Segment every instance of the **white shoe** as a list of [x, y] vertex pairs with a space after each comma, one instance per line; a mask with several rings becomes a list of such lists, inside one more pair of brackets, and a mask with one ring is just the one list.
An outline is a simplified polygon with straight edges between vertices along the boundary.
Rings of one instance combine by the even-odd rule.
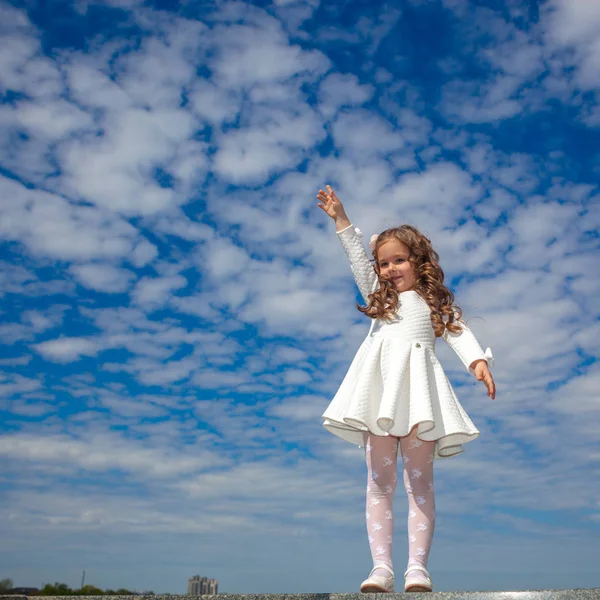
[[[369, 576], [361, 585], [360, 591], [363, 593], [369, 593], [394, 592], [394, 574], [392, 569], [386, 564], [380, 564], [373, 568]], [[382, 569], [389, 572], [389, 576], [377, 575], [372, 574], [378, 569]]]
[[428, 571], [423, 567], [415, 565], [416, 566], [409, 566], [405, 574], [405, 592], [431, 592], [433, 588], [432, 582]]

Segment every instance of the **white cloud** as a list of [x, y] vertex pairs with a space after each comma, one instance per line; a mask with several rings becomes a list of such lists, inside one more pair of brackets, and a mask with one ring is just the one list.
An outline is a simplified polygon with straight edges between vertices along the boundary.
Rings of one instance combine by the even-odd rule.
[[516, 116], [523, 111], [524, 105], [520, 99], [514, 97], [522, 83], [522, 81], [512, 76], [502, 76], [488, 83], [471, 82], [456, 80], [451, 82], [444, 87], [443, 108], [448, 117], [462, 121], [477, 123], [496, 122]]
[[553, 0], [541, 6], [539, 23], [525, 29], [518, 23], [525, 18], [513, 11], [508, 19], [499, 11], [479, 7], [474, 9], [466, 4], [447, 2], [461, 20], [464, 35], [478, 61], [492, 68], [485, 79], [475, 80], [454, 79], [445, 86], [441, 108], [449, 118], [463, 122], [479, 123], [496, 122], [528, 112], [547, 109], [547, 100], [554, 98], [576, 107], [583, 122], [593, 127], [599, 118], [595, 105], [597, 98], [589, 101], [581, 96], [580, 91], [599, 91], [600, 82], [595, 65], [600, 57], [599, 14], [596, 4], [585, 0]]
[[11, 460], [30, 461], [41, 463], [62, 465], [74, 476], [79, 469], [91, 471], [103, 471], [114, 468], [136, 475], [144, 474], [155, 478], [170, 478], [188, 472], [194, 472], [212, 465], [223, 465], [226, 461], [220, 460], [209, 451], [203, 455], [175, 456], [166, 448], [155, 448], [145, 447], [112, 434], [98, 434], [82, 439], [64, 435], [51, 436], [21, 434], [5, 436], [0, 440], [0, 453]]
[[297, 369], [288, 369], [284, 371], [283, 376], [284, 383], [287, 385], [298, 385], [307, 384], [312, 381], [311, 374], [303, 370]]
[[189, 96], [189, 100], [193, 111], [201, 117], [209, 122], [219, 125], [223, 122], [232, 121], [241, 109], [242, 102], [242, 98], [230, 90], [226, 87], [220, 87], [206, 80], [199, 79], [193, 86]]
[[144, 5], [144, 0], [75, 0], [75, 9], [82, 14], [85, 14], [89, 6], [98, 5], [105, 5], [124, 10], [135, 8]]
[[390, 123], [368, 111], [358, 109], [341, 111], [333, 124], [333, 135], [336, 146], [354, 159], [360, 158], [367, 160], [394, 152], [405, 147], [405, 142], [401, 131], [394, 131]]
[[4, 262], [0, 262], [0, 297], [9, 294], [20, 294], [25, 297], [48, 296], [59, 294], [72, 295], [74, 288], [73, 284], [64, 280], [52, 279], [45, 281], [40, 281], [34, 272], [30, 270]]
[[217, 279], [224, 278], [229, 278], [247, 270], [251, 264], [251, 259], [244, 249], [223, 238], [220, 238], [213, 241], [208, 245], [204, 249], [202, 264], [206, 266], [207, 270]]
[[329, 118], [337, 112], [341, 107], [356, 106], [360, 106], [369, 100], [372, 96], [374, 92], [374, 88], [369, 84], [361, 85], [356, 75], [346, 74], [332, 73], [322, 80], [319, 87], [320, 99], [320, 110], [325, 117]]
[[528, 205], [519, 207], [515, 212], [512, 228], [517, 238], [517, 244], [510, 256], [510, 260], [516, 265], [525, 265], [529, 268], [534, 267], [542, 267], [546, 264], [561, 259], [569, 249], [563, 248], [561, 243], [567, 234], [574, 242], [577, 235], [576, 230], [580, 207], [574, 204], [569, 204], [549, 202], [535, 202], [531, 201]]
[[36, 332], [42, 332], [61, 325], [63, 321], [65, 311], [68, 310], [68, 306], [64, 305], [53, 305], [43, 311], [35, 310], [26, 310], [21, 313], [21, 318], [22, 322], [30, 326]]
[[178, 197], [173, 189], [162, 187], [153, 181], [154, 169], [163, 165], [168, 171], [168, 164], [176, 150], [177, 144], [188, 139], [192, 135], [194, 126], [189, 114], [180, 110], [157, 110], [151, 111], [135, 109], [121, 112], [105, 124], [107, 132], [102, 137], [74, 140], [63, 145], [62, 158], [64, 189], [69, 193], [76, 192], [98, 205], [119, 213], [149, 215], [165, 210], [186, 200]]
[[155, 418], [166, 418], [169, 414], [165, 408], [160, 407], [153, 403], [148, 401], [141, 401], [127, 397], [120, 396], [112, 393], [105, 393], [100, 396], [100, 402], [102, 406], [108, 408], [111, 414], [126, 417], [131, 417], [141, 419], [146, 417]]
[[242, 310], [240, 314], [241, 318], [252, 323], [262, 324], [277, 333], [284, 334], [293, 332], [297, 335], [314, 336], [325, 336], [334, 335], [340, 331], [340, 327], [344, 320], [329, 311], [318, 320], [312, 319], [316, 307], [320, 304], [322, 295], [318, 289], [297, 289], [293, 288], [285, 292], [278, 292], [265, 293], [259, 302], [255, 302], [250, 306]]
[[72, 96], [78, 103], [88, 107], [103, 109], [109, 111], [117, 111], [134, 107], [134, 101], [117, 82], [108, 76], [106, 72], [94, 63], [90, 57], [77, 55], [66, 65], [65, 73]]
[[[36, 39], [27, 35], [13, 34], [11, 37], [3, 35], [4, 42], [0, 57], [0, 63], [3, 67], [0, 71], [2, 74], [0, 81], [4, 89], [22, 90], [25, 85], [30, 85], [30, 81], [22, 71], [23, 67], [34, 57], [39, 46]], [[7, 15], [6, 6], [3, 4], [3, 16]], [[23, 15], [21, 22], [28, 20], [25, 14]], [[8, 14], [15, 14], [11, 10]]]
[[402, 176], [397, 184], [392, 187], [391, 194], [395, 202], [405, 210], [409, 208], [422, 208], [426, 210], [435, 210], [437, 217], [442, 218], [446, 217], [446, 224], [451, 222], [451, 213], [455, 211], [457, 206], [463, 206], [478, 198], [481, 193], [480, 187], [474, 182], [469, 174], [451, 163], [437, 163], [422, 173], [410, 173]]
[[[129, 371], [135, 374], [138, 381], [142, 384], [148, 386], [167, 386], [172, 383], [179, 382], [186, 380], [195, 372], [199, 369], [202, 363], [197, 356], [190, 356], [182, 359], [161, 362], [151, 359], [137, 359], [130, 361], [127, 366], [121, 366], [122, 370]], [[117, 366], [115, 370], [119, 370]]]
[[8, 409], [12, 414], [31, 418], [37, 418], [44, 417], [56, 411], [56, 407], [54, 405], [36, 400], [19, 399], [10, 403]]
[[[600, 371], [596, 368], [592, 367], [589, 371], [573, 378], [553, 393], [549, 405], [550, 409], [561, 413], [567, 415], [567, 418], [575, 416], [582, 413], [588, 414], [590, 419], [597, 419], [598, 413], [600, 413], [600, 398], [597, 391], [600, 383]], [[600, 349], [600, 345], [596, 344], [594, 350], [597, 353]], [[578, 399], [574, 407], [571, 399]]]
[[133, 265], [139, 268], [148, 264], [154, 260], [158, 255], [158, 251], [155, 245], [151, 244], [147, 239], [141, 239], [136, 245], [131, 254], [128, 258]]
[[157, 307], [166, 303], [172, 292], [187, 286], [187, 279], [181, 275], [172, 275], [174, 276], [158, 277], [154, 278], [148, 277], [144, 277], [138, 281], [132, 293], [132, 298], [135, 303], [146, 306]]
[[216, 80], [222, 85], [232, 89], [249, 87], [258, 83], [282, 81], [305, 73], [313, 77], [325, 71], [329, 65], [328, 59], [319, 50], [305, 51], [298, 45], [290, 44], [279, 23], [274, 19], [266, 18], [264, 14], [251, 25], [241, 25], [217, 26], [213, 31], [215, 38], [219, 41], [220, 52], [209, 61], [210, 68], [214, 71]]
[[291, 419], [295, 421], [308, 421], [317, 422], [320, 418], [331, 399], [317, 396], [298, 396], [284, 401], [276, 405], [272, 408], [271, 413], [276, 416]]
[[28, 378], [18, 375], [5, 375], [4, 373], [0, 373], [0, 397], [9, 398], [16, 395], [18, 396], [29, 393], [38, 391], [42, 389], [42, 382], [38, 379]]
[[70, 270], [83, 286], [98, 291], [109, 293], [118, 293], [125, 292], [130, 286], [131, 282], [135, 277], [134, 273], [125, 269], [121, 269], [108, 264], [83, 264], [81, 265], [73, 265]]
[[[67, 305], [56, 304], [48, 306], [43, 312], [38, 310], [23, 310], [19, 315], [21, 323], [10, 322], [10, 317], [5, 318], [5, 322], [0, 325], [1, 337], [6, 344], [13, 344], [19, 341], [32, 341], [38, 334], [62, 325], [65, 311], [69, 308]], [[46, 291], [42, 288], [41, 292]]]
[[15, 105], [14, 112], [15, 120], [27, 131], [53, 140], [62, 138], [79, 130], [89, 130], [93, 125], [93, 120], [88, 114], [69, 102], [62, 99], [52, 102], [22, 102]]
[[32, 345], [33, 349], [47, 359], [54, 362], [65, 363], [77, 360], [83, 356], [94, 356], [99, 350], [98, 345], [91, 339], [80, 337], [63, 337]]
[[588, 43], [597, 39], [600, 31], [600, 7], [597, 3], [584, 0], [551, 0], [546, 8], [548, 12], [547, 17], [551, 28], [549, 33], [558, 43], [576, 45]]
[[0, 23], [3, 25], [2, 32], [3, 33], [12, 29], [27, 29], [31, 27], [31, 24], [25, 12], [7, 3], [0, 4]]
[[31, 253], [63, 260], [84, 260], [94, 258], [119, 258], [128, 254], [138, 231], [125, 221], [110, 213], [88, 206], [72, 204], [60, 196], [39, 190], [28, 189], [15, 181], [0, 176], [0, 195], [4, 200], [0, 205], [0, 234], [2, 238], [23, 243]]
[[294, 167], [305, 157], [308, 150], [325, 136], [325, 132], [316, 114], [308, 107], [290, 110], [269, 108], [257, 108], [252, 113], [248, 126], [233, 130], [222, 136], [214, 163], [214, 170], [222, 177], [235, 183], [260, 183], [274, 173]]

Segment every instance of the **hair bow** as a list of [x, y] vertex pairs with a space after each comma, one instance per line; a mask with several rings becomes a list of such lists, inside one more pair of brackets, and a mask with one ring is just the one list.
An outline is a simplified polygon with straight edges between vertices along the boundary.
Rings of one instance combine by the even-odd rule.
[[373, 252], [375, 249], [377, 240], [379, 236], [378, 234], [374, 234], [370, 239], [369, 244], [368, 242], [368, 246]]

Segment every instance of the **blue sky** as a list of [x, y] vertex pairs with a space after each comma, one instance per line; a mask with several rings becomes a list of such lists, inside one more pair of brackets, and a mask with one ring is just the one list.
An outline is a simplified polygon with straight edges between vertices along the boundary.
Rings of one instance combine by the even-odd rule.
[[[437, 590], [599, 587], [600, 518], [598, 249], [600, 142], [600, 7], [584, 0], [482, 2], [422, 0], [387, 3], [276, 0], [262, 3], [112, 0], [0, 2], [0, 424], [0, 576], [33, 587], [56, 579], [77, 587], [83, 568], [93, 585], [181, 593], [194, 573], [219, 578], [222, 592], [355, 592], [371, 565], [363, 519], [365, 469], [361, 451], [322, 430], [320, 418], [369, 326], [354, 306], [357, 293], [331, 221], [316, 207], [315, 192], [327, 182], [335, 185], [353, 222], [368, 236], [396, 223], [410, 222], [430, 236], [471, 328], [496, 357], [497, 401], [491, 402], [444, 343], [437, 354], [482, 436], [459, 457], [436, 463], [437, 529], [430, 564]], [[399, 572], [405, 563], [405, 497], [398, 491], [395, 560]]]

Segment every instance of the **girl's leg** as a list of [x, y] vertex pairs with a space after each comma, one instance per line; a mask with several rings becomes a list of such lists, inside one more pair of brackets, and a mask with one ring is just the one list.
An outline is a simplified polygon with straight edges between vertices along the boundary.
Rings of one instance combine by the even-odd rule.
[[408, 436], [400, 439], [400, 443], [403, 460], [403, 467], [404, 483], [408, 498], [409, 511], [408, 516], [409, 557], [408, 566], [421, 566], [426, 569], [428, 557], [433, 537], [435, 520], [435, 504], [433, 478], [433, 461], [435, 442], [425, 442], [416, 438], [416, 427]]
[[[391, 436], [378, 436], [367, 434], [365, 447], [368, 472], [366, 503], [366, 519], [369, 543], [374, 567], [383, 564], [388, 565], [393, 572], [392, 555], [393, 517], [393, 496], [397, 481], [397, 464], [398, 438]], [[375, 575], [389, 576], [388, 572], [383, 569], [379, 571], [375, 571]]]

